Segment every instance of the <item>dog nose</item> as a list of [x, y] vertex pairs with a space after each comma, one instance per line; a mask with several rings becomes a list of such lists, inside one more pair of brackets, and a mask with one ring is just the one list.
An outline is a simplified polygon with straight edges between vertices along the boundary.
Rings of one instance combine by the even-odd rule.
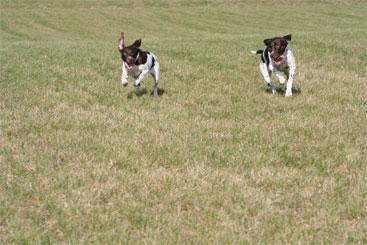
[[127, 60], [128, 63], [132, 63], [134, 61], [133, 57], [128, 57]]

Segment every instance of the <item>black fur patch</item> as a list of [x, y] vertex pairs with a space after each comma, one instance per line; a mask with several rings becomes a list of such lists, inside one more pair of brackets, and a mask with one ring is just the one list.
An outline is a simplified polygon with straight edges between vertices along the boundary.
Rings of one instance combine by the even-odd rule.
[[135, 65], [138, 65], [145, 64], [147, 60], [147, 56], [146, 52], [141, 51], [143, 50], [138, 49], [138, 52], [139, 56], [135, 63]]
[[155, 64], [155, 59], [156, 58], [152, 57], [152, 64], [151, 68], [153, 68]]
[[269, 55], [268, 46], [263, 52], [262, 57], [261, 55], [262, 62], [267, 64], [268, 67], [270, 62]]

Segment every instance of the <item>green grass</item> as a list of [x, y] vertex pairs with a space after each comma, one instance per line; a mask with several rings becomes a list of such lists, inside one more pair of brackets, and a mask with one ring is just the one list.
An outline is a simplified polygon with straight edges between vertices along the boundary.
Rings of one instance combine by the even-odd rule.
[[[1, 0], [0, 21], [0, 243], [9, 244], [85, 243], [90, 244], [182, 243], [195, 244], [314, 243], [318, 244], [367, 243], [367, 151], [366, 14], [367, 4], [363, 1], [332, 0], [316, 1], [255, 1], [251, 0], [205, 1], [135, 1], [57, 0], [51, 1]], [[295, 83], [302, 91], [289, 98], [268, 93], [258, 70], [259, 57], [252, 56], [249, 51], [263, 48], [262, 39], [293, 33], [292, 47], [298, 64]], [[121, 59], [116, 45], [121, 31], [125, 32], [126, 43], [142, 38], [142, 49], [155, 53], [161, 65], [160, 98], [152, 98], [153, 80], [149, 75], [142, 83], [143, 96], [137, 97], [131, 82], [127, 88], [120, 85]]]

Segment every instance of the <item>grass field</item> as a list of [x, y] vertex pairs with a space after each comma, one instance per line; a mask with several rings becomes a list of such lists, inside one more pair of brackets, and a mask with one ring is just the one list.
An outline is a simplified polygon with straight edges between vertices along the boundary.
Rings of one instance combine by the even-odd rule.
[[[293, 1], [217, 0], [190, 1], [180, 0], [107, 1], [87, 0], [1, 0], [0, 24], [0, 244], [117, 244], [162, 244], [221, 244], [294, 243], [317, 244], [367, 243], [367, 86], [366, 79], [367, 5], [366, 1], [342, 0]], [[292, 33], [291, 43], [297, 62], [296, 86], [302, 90], [289, 99], [283, 93], [270, 94], [258, 71], [259, 56], [252, 56], [249, 51], [263, 48], [263, 39]], [[155, 53], [161, 65], [160, 98], [152, 98], [153, 80], [149, 75], [142, 82], [142, 97], [135, 96], [132, 80], [127, 88], [120, 85], [121, 59], [116, 45], [123, 30], [127, 44], [142, 37], [142, 49]], [[282, 92], [284, 87], [275, 82]]]

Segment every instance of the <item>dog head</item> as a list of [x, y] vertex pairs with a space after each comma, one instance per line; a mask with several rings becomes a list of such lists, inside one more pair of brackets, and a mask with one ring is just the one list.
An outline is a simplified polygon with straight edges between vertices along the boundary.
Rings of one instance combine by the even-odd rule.
[[270, 55], [270, 57], [274, 59], [276, 63], [276, 64], [280, 64], [282, 60], [284, 57], [284, 53], [288, 43], [287, 41], [291, 41], [291, 34], [281, 37], [277, 37], [269, 39], [265, 39], [264, 42], [265, 44], [268, 48]]
[[135, 41], [132, 45], [128, 46], [125, 47], [124, 42], [124, 34], [122, 31], [121, 36], [121, 37], [119, 40], [119, 44], [118, 46], [119, 50], [121, 53], [122, 60], [123, 60], [128, 70], [129, 69], [130, 70], [135, 64], [139, 51], [139, 47], [141, 46], [141, 39]]

